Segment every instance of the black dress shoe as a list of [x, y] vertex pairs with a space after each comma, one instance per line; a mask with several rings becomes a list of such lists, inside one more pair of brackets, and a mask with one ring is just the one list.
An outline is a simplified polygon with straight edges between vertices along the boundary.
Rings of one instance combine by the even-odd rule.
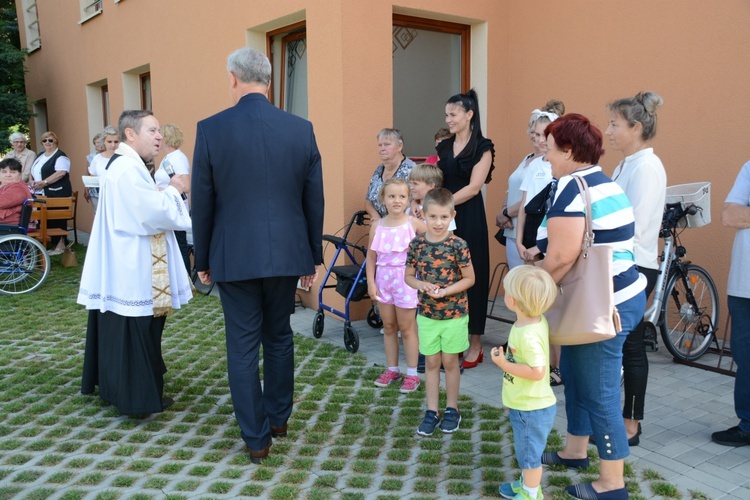
[[283, 425], [281, 426], [270, 426], [271, 434], [272, 438], [286, 438], [287, 436], [287, 431], [288, 427], [287, 425]]
[[712, 440], [718, 444], [726, 446], [736, 446], [734, 447], [750, 445], [750, 434], [745, 432], [737, 426], [736, 426], [724, 431], [716, 432], [712, 434]]
[[271, 445], [270, 442], [264, 449], [258, 450], [253, 450], [248, 448], [249, 453], [251, 458], [251, 462], [255, 464], [260, 464], [262, 460], [268, 456]]
[[162, 397], [161, 401], [163, 410], [165, 410], [170, 407], [174, 404], [174, 400], [170, 397]]

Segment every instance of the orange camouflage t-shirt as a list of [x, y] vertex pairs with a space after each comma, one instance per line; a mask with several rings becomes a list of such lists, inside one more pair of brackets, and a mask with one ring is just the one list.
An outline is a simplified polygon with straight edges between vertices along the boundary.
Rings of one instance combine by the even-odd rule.
[[[415, 268], [417, 278], [422, 281], [438, 284], [443, 288], [462, 280], [461, 268], [471, 265], [470, 253], [467, 243], [462, 239], [452, 234], [440, 242], [429, 242], [424, 234], [416, 237], [410, 243], [407, 255], [406, 265]], [[438, 320], [459, 318], [468, 314], [468, 303], [466, 291], [442, 298], [433, 298], [429, 294], [420, 292], [418, 313], [428, 318]]]

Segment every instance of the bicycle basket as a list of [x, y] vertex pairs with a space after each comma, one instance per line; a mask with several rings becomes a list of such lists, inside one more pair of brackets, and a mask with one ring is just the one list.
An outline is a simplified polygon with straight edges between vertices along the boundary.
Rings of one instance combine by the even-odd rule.
[[361, 301], [367, 294], [367, 280], [364, 271], [355, 286], [355, 281], [360, 270], [360, 267], [356, 265], [345, 265], [343, 266], [333, 266], [332, 271], [335, 276], [337, 281], [335, 289], [343, 297], [348, 297], [353, 286], [354, 290], [351, 297], [350, 301]]
[[711, 182], [699, 182], [697, 183], [684, 184], [667, 187], [665, 204], [680, 203], [683, 209], [690, 205], [695, 205], [699, 209], [697, 213], [693, 215], [687, 215], [679, 221], [677, 228], [695, 228], [704, 226], [711, 222], [710, 191]]

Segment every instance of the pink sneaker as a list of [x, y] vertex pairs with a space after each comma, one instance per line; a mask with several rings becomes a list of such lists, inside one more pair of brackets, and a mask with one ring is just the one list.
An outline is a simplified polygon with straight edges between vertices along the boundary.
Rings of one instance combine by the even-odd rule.
[[384, 388], [388, 386], [392, 383], [395, 382], [401, 378], [401, 373], [397, 372], [388, 369], [384, 371], [374, 383], [375, 386]]
[[418, 376], [412, 376], [406, 375], [404, 379], [403, 383], [400, 389], [400, 392], [405, 394], [413, 392], [417, 390], [420, 384], [420, 380]]

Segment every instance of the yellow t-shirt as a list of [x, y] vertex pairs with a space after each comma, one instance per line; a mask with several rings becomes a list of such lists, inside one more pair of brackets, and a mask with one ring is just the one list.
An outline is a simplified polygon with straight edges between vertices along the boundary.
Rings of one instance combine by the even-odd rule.
[[556, 404], [556, 399], [549, 382], [549, 329], [546, 318], [542, 316], [540, 322], [522, 327], [512, 326], [508, 341], [508, 349], [506, 353], [506, 359], [513, 363], [525, 364], [533, 367], [544, 366], [546, 375], [538, 382], [504, 373], [502, 399], [505, 406], [514, 410], [528, 411], [546, 408]]

